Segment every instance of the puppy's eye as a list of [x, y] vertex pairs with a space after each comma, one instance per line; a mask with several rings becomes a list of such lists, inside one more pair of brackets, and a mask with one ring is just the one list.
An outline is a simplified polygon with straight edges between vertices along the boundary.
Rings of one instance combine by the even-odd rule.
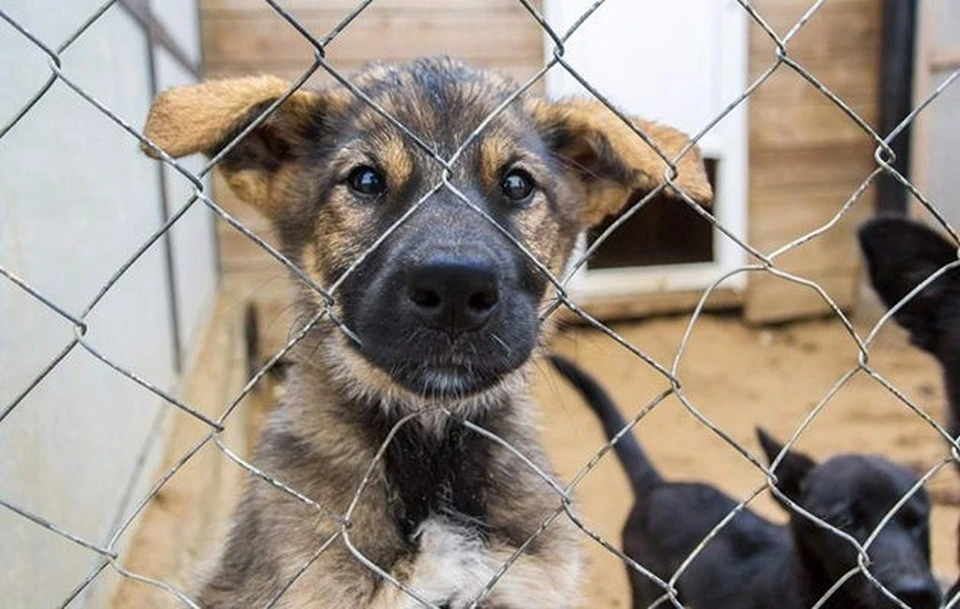
[[508, 200], [515, 202], [522, 202], [529, 198], [534, 189], [535, 184], [531, 176], [525, 171], [518, 169], [514, 169], [507, 173], [501, 180], [501, 188], [504, 195]]
[[828, 513], [824, 519], [833, 526], [851, 535], [857, 535], [863, 533], [866, 522], [865, 518], [859, 513], [855, 506], [847, 506]]
[[913, 510], [902, 510], [900, 517], [901, 522], [906, 529], [923, 529], [925, 522], [925, 518]]
[[377, 170], [368, 166], [360, 166], [353, 169], [348, 176], [346, 182], [349, 188], [357, 195], [368, 198], [374, 198], [383, 194], [386, 190], [386, 181], [381, 173]]

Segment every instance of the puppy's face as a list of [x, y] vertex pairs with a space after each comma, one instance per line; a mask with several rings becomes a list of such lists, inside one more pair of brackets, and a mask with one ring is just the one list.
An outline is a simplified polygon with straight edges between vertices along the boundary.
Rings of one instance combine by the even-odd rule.
[[[331, 333], [321, 353], [339, 372], [378, 392], [447, 399], [475, 395], [498, 385], [529, 358], [538, 336], [538, 314], [549, 285], [548, 273], [560, 276], [579, 232], [664, 183], [665, 163], [625, 124], [600, 104], [574, 101], [556, 103], [521, 98], [488, 120], [515, 88], [499, 77], [446, 60], [423, 60], [400, 66], [373, 66], [351, 79], [384, 113], [344, 88], [296, 92], [226, 155], [219, 167], [234, 191], [273, 219], [287, 255], [319, 284], [334, 290], [334, 312], [350, 333]], [[286, 90], [288, 84], [268, 77], [211, 83], [168, 91], [155, 102], [145, 133], [172, 156], [199, 151], [214, 153], [233, 139]], [[706, 203], [712, 195], [695, 148], [682, 157], [675, 183], [692, 199]], [[688, 143], [685, 136], [667, 127], [636, 121], [667, 155], [677, 155]], [[304, 305], [315, 310], [324, 303], [317, 293], [304, 289]]]
[[[879, 582], [903, 602], [914, 609], [936, 609], [940, 602], [940, 590], [930, 570], [929, 499], [924, 490], [915, 493], [888, 517], [901, 500], [910, 493], [918, 479], [910, 472], [882, 458], [859, 455], [842, 455], [818, 464], [801, 453], [789, 451], [776, 470], [780, 490], [797, 505], [863, 544], [868, 544], [869, 570]], [[795, 542], [806, 563], [821, 571], [821, 579], [832, 583], [840, 580], [859, 565], [857, 551], [849, 541], [790, 510], [791, 521]], [[863, 576], [859, 575], [848, 580], [841, 590], [844, 597], [860, 606], [880, 609], [900, 607]], [[767, 435], [761, 434], [764, 449], [771, 462], [783, 448]]]

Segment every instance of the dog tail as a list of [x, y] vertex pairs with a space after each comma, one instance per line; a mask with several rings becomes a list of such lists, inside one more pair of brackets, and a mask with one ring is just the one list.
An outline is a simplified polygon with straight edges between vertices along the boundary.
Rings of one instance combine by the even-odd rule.
[[259, 326], [258, 313], [255, 304], [251, 302], [246, 305], [244, 320], [245, 360], [247, 379], [251, 378], [257, 371], [261, 364], [260, 357], [260, 349]]
[[[252, 300], [246, 307], [244, 317], [244, 344], [247, 379], [251, 378], [261, 370], [272, 358], [262, 351], [258, 308]], [[285, 356], [273, 362], [266, 374], [275, 382], [283, 382], [286, 378], [293, 361]], [[258, 387], [264, 387], [260, 383]]]
[[560, 374], [577, 389], [600, 420], [606, 436], [611, 440], [619, 436], [613, 447], [636, 492], [641, 492], [663, 483], [663, 479], [647, 457], [633, 433], [629, 430], [621, 435], [627, 423], [607, 392], [600, 386], [596, 380], [572, 362], [558, 355], [550, 354], [550, 361]]

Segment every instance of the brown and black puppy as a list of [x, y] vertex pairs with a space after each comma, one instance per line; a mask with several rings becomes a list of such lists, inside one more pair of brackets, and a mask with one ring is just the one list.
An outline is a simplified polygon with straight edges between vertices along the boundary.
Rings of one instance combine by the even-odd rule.
[[[214, 573], [199, 594], [200, 606], [215, 609], [265, 606], [330, 537], [340, 534], [273, 606], [283, 608], [431, 607], [556, 608], [575, 605], [579, 563], [575, 528], [563, 515], [537, 534], [542, 522], [561, 505], [558, 495], [510, 449], [462, 426], [465, 419], [496, 434], [544, 470], [550, 470], [536, 437], [525, 379], [531, 355], [542, 338], [538, 312], [548, 297], [548, 280], [524, 249], [553, 274], [562, 274], [578, 233], [663, 183], [666, 165], [627, 125], [598, 103], [520, 98], [495, 117], [453, 164], [446, 179], [477, 208], [468, 207], [450, 188], [440, 189], [411, 211], [443, 178], [442, 166], [391, 122], [342, 86], [316, 91], [298, 90], [226, 155], [218, 167], [235, 193], [273, 220], [287, 256], [321, 286], [335, 286], [333, 313], [346, 330], [325, 318], [293, 352], [282, 404], [271, 415], [253, 461], [258, 467], [334, 513], [345, 516], [370, 465], [373, 473], [346, 525], [267, 483], [253, 482], [240, 502], [231, 538]], [[447, 60], [427, 59], [397, 66], [374, 65], [351, 78], [360, 89], [443, 158], [449, 158], [467, 138], [516, 88], [509, 80]], [[269, 76], [215, 82], [169, 90], [157, 98], [147, 122], [146, 135], [171, 156], [217, 152], [287, 89], [288, 83]], [[695, 201], [706, 202], [712, 197], [697, 150], [692, 148], [680, 161], [675, 185]], [[636, 123], [669, 155], [677, 155], [689, 140], [673, 129], [640, 121]], [[302, 284], [297, 301], [305, 317], [322, 310], [324, 298]], [[489, 591], [487, 586], [519, 548], [523, 552]], [[405, 592], [363, 563], [375, 564], [414, 593]], [[403, 223], [378, 245], [377, 240], [406, 213]]]

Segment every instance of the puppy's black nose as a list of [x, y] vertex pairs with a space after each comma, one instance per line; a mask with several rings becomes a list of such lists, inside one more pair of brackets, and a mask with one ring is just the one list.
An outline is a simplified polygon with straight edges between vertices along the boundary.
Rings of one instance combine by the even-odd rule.
[[455, 257], [435, 257], [408, 270], [407, 283], [407, 298], [414, 312], [426, 327], [447, 332], [453, 338], [464, 332], [478, 329], [486, 323], [498, 305], [499, 299], [499, 285], [498, 276], [492, 263], [477, 258]]
[[937, 609], [940, 605], [941, 596], [939, 589], [933, 581], [925, 581], [918, 579], [915, 581], [904, 582], [890, 588], [891, 592], [905, 604], [913, 609]]

